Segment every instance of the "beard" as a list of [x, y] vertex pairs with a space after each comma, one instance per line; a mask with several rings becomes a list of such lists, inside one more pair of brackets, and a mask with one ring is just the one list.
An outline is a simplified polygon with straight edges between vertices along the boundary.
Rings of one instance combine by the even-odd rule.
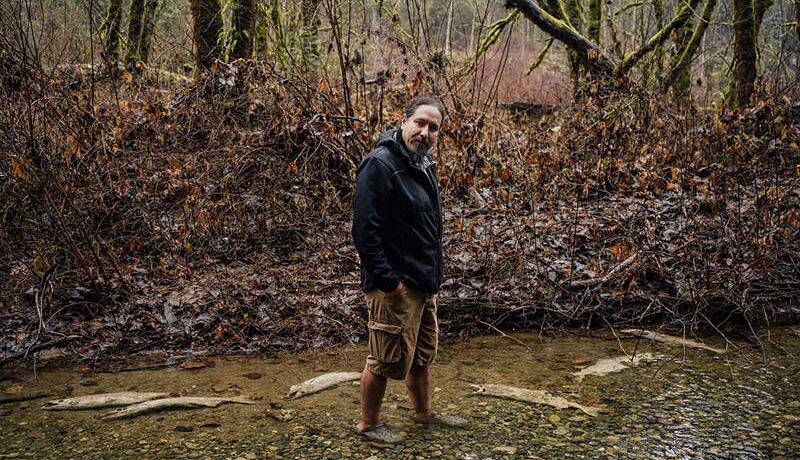
[[421, 162], [422, 160], [427, 154], [430, 149], [430, 146], [422, 140], [411, 141], [407, 149], [413, 161], [417, 163]]

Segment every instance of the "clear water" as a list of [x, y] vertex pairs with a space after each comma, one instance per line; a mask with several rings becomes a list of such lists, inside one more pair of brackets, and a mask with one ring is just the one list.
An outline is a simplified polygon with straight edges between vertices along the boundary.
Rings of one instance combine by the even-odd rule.
[[[296, 400], [283, 399], [289, 386], [324, 372], [361, 370], [366, 346], [347, 346], [329, 350], [268, 357], [227, 357], [213, 359], [214, 366], [191, 371], [175, 368], [119, 373], [82, 374], [80, 369], [39, 367], [35, 376], [28, 370], [18, 370], [0, 383], [0, 389], [11, 392], [49, 391], [56, 397], [118, 391], [163, 391], [186, 395], [231, 396], [239, 394], [257, 399], [257, 404], [164, 412], [118, 421], [104, 421], [99, 418], [111, 409], [59, 413], [40, 410], [44, 400], [0, 405], [0, 458], [365, 458], [385, 459], [440, 458], [473, 459], [506, 458], [787, 459], [800, 457], [800, 333], [786, 328], [763, 333], [762, 346], [736, 341], [739, 348], [722, 357], [700, 350], [676, 348], [656, 343], [639, 343], [637, 351], [663, 354], [666, 358], [602, 377], [590, 376], [578, 383], [569, 375], [580, 368], [575, 362], [621, 355], [620, 345], [632, 353], [635, 341], [598, 337], [569, 337], [545, 340], [534, 334], [514, 334], [528, 349], [507, 338], [491, 336], [445, 345], [433, 370], [436, 410], [467, 417], [471, 426], [460, 430], [427, 430], [409, 423], [410, 405], [402, 382], [390, 382], [382, 416], [390, 425], [407, 433], [404, 443], [382, 446], [360, 439], [351, 431], [359, 416], [359, 388], [347, 385]], [[586, 405], [598, 405], [608, 410], [594, 419], [578, 411], [468, 395], [470, 382], [504, 384], [548, 391]], [[723, 340], [711, 338], [709, 344], [724, 348]], [[261, 373], [259, 379], [246, 378], [245, 373]], [[290, 417], [280, 421], [274, 414]]]

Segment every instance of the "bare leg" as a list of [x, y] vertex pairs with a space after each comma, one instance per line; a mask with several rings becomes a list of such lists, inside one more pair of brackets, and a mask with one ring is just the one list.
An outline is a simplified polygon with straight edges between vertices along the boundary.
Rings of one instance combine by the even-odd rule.
[[373, 373], [365, 366], [362, 372], [360, 383], [361, 389], [361, 416], [362, 420], [358, 423], [357, 427], [360, 431], [367, 427], [378, 423], [380, 410], [387, 384], [387, 378]]
[[420, 419], [429, 417], [431, 413], [431, 380], [429, 367], [418, 367], [412, 366], [405, 380], [406, 384], [415, 412], [414, 418]]

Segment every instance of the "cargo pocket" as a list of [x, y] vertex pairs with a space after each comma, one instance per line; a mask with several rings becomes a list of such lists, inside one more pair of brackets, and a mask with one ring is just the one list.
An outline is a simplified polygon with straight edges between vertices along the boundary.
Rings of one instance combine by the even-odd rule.
[[402, 330], [401, 326], [394, 325], [373, 321], [369, 321], [368, 325], [369, 333], [369, 352], [376, 360], [386, 363], [391, 363], [400, 361], [402, 354], [402, 338], [401, 334]]

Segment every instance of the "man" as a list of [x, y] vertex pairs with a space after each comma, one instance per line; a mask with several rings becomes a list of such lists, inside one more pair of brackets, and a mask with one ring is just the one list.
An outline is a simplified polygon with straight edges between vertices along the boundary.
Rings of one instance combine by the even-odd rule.
[[436, 295], [443, 280], [442, 217], [435, 165], [428, 152], [437, 140], [444, 116], [444, 108], [439, 100], [431, 97], [420, 97], [413, 100], [406, 109], [400, 129], [385, 131], [380, 137], [375, 148], [362, 162], [357, 173], [352, 234], [361, 262], [361, 281], [369, 311], [369, 352], [361, 379], [361, 420], [356, 427], [357, 432], [371, 439], [398, 442], [402, 437], [381, 424], [379, 414], [388, 378], [405, 381], [415, 413], [414, 422], [463, 425], [463, 419], [435, 414], [431, 409], [431, 381], [429, 368], [437, 353], [439, 331], [436, 316]]

